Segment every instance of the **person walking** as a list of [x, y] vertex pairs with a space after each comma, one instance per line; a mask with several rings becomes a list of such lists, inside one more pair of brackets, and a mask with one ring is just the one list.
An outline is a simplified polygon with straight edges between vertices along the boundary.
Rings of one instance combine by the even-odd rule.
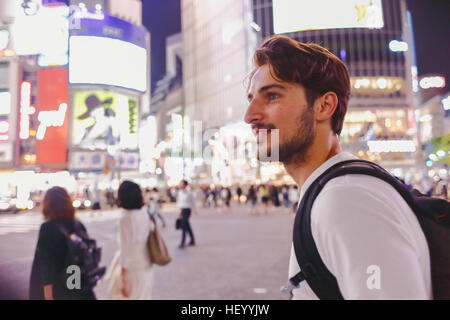
[[66, 234], [81, 234], [87, 237], [87, 231], [84, 225], [75, 218], [75, 209], [72, 204], [72, 200], [66, 189], [59, 187], [52, 187], [45, 194], [42, 205], [42, 211], [45, 222], [40, 226], [39, 236], [34, 256], [31, 273], [29, 291], [29, 298], [32, 300], [95, 300], [96, 297], [92, 289], [87, 288], [73, 289], [69, 289], [64, 277], [67, 273], [66, 261], [70, 253], [69, 240]]
[[156, 187], [152, 189], [148, 189], [146, 193], [147, 201], [147, 211], [150, 216], [154, 218], [158, 217], [162, 224], [162, 227], [165, 228], [166, 224], [166, 223], [160, 212], [161, 205], [161, 201], [158, 189]]
[[291, 206], [292, 209], [295, 214], [297, 207], [299, 199], [299, 194], [297, 185], [295, 185], [289, 187], [288, 195]]
[[291, 202], [289, 200], [289, 187], [287, 185], [283, 185], [282, 190], [281, 188], [282, 198], [283, 206], [289, 210], [291, 207]]
[[259, 188], [259, 193], [263, 207], [263, 211], [266, 216], [268, 214], [269, 198], [270, 194], [268, 189], [265, 185], [261, 185]]
[[153, 270], [147, 249], [147, 239], [151, 230], [154, 230], [155, 226], [146, 212], [143, 208], [144, 204], [141, 188], [136, 183], [129, 181], [124, 181], [120, 186], [118, 192], [118, 205], [123, 209], [118, 222], [119, 230], [119, 249], [116, 253], [112, 261], [105, 279], [109, 283], [108, 290], [109, 297], [113, 300], [151, 300], [153, 280]]
[[[323, 186], [310, 211], [309, 233], [302, 233], [302, 237], [312, 237], [320, 258], [329, 278], [317, 277], [317, 265], [308, 264], [308, 270], [300, 270], [299, 251], [292, 245], [288, 279], [307, 279], [299, 285], [291, 283], [293, 299], [323, 299], [319, 287], [332, 293], [328, 299], [432, 299], [433, 295], [431, 277], [430, 256], [426, 238], [415, 214], [400, 194], [388, 183], [378, 178], [364, 174], [346, 174], [332, 179]], [[265, 40], [256, 50], [247, 93], [249, 102], [244, 121], [252, 126], [253, 131], [258, 137], [258, 157], [264, 161], [274, 161], [260, 156], [269, 154], [272, 147], [278, 148], [277, 158], [299, 187], [301, 199], [309, 195], [308, 189], [328, 169], [345, 161], [358, 159], [354, 155], [342, 151], [339, 140], [351, 93], [350, 74], [343, 61], [326, 49], [314, 43], [302, 43], [287, 37], [277, 35]], [[271, 145], [271, 129], [276, 129], [278, 139], [275, 145]]]
[[258, 214], [257, 210], [256, 208], [258, 196], [257, 195], [257, 191], [254, 185], [251, 185], [248, 191], [247, 200], [248, 201], [250, 202], [250, 212], [249, 210], [250, 215], [256, 214], [257, 216]]
[[237, 200], [238, 204], [241, 204], [241, 197], [243, 193], [243, 191], [240, 185], [238, 185], [236, 189]]
[[185, 246], [186, 234], [189, 234], [190, 239], [189, 246], [195, 246], [195, 241], [191, 226], [189, 220], [191, 215], [191, 211], [196, 208], [194, 197], [191, 190], [188, 189], [188, 183], [186, 180], [182, 180], [179, 184], [179, 189], [177, 197], [177, 204], [180, 211], [180, 217], [182, 220], [182, 238], [179, 247], [182, 250]]

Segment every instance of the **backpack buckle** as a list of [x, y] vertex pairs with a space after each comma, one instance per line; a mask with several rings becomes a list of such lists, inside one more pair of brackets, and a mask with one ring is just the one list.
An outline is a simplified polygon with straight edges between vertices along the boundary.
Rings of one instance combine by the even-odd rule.
[[290, 301], [291, 300], [293, 299], [293, 290], [299, 288], [300, 286], [301, 285], [296, 285], [291, 282], [293, 281], [289, 281], [287, 285], [288, 286], [282, 286], [280, 289], [281, 293], [288, 297]]

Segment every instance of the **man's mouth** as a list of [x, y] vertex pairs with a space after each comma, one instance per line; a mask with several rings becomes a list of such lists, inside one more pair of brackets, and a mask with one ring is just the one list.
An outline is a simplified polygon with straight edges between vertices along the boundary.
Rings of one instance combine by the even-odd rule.
[[271, 130], [275, 128], [269, 127], [267, 127], [255, 125], [253, 127], [252, 125], [252, 130], [253, 134], [257, 137], [264, 137], [270, 134]]
[[266, 143], [268, 139], [268, 137], [271, 133], [271, 129], [269, 128], [256, 128], [258, 129], [254, 129], [253, 132], [256, 138], [258, 144]]

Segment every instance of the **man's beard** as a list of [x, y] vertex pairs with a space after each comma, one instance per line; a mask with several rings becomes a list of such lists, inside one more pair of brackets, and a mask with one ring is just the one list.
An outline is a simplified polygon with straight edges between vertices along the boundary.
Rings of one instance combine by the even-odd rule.
[[[291, 138], [286, 142], [278, 146], [279, 141], [274, 145], [271, 144], [270, 148], [267, 152], [268, 158], [259, 157], [262, 150], [258, 150], [258, 158], [262, 161], [280, 161], [285, 165], [294, 164], [292, 163], [299, 164], [306, 162], [307, 158], [307, 152], [314, 140], [314, 112], [308, 108], [297, 119], [297, 129]], [[278, 148], [278, 159], [273, 159], [274, 155], [274, 148]], [[268, 125], [272, 128], [276, 128], [272, 125]], [[267, 149], [267, 145], [265, 142], [265, 146]], [[270, 138], [272, 138], [272, 132]]]

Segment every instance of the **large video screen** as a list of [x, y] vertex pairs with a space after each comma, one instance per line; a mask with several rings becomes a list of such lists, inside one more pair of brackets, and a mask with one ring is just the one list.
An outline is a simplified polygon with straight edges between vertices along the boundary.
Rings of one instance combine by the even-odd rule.
[[145, 92], [147, 87], [147, 54], [146, 49], [132, 43], [112, 38], [92, 36], [71, 36], [69, 47], [69, 82], [72, 84], [99, 84], [115, 86], [136, 90], [141, 92]]
[[381, 0], [294, 0], [273, 0], [273, 10], [274, 30], [275, 34], [287, 33], [292, 32], [310, 30], [348, 28], [382, 28], [384, 25]]
[[74, 107], [72, 125], [72, 146], [78, 149], [91, 150], [108, 150], [108, 147], [120, 147], [121, 150], [134, 150], [138, 148], [138, 108], [137, 99], [129, 96], [107, 91], [82, 91], [74, 93]]

